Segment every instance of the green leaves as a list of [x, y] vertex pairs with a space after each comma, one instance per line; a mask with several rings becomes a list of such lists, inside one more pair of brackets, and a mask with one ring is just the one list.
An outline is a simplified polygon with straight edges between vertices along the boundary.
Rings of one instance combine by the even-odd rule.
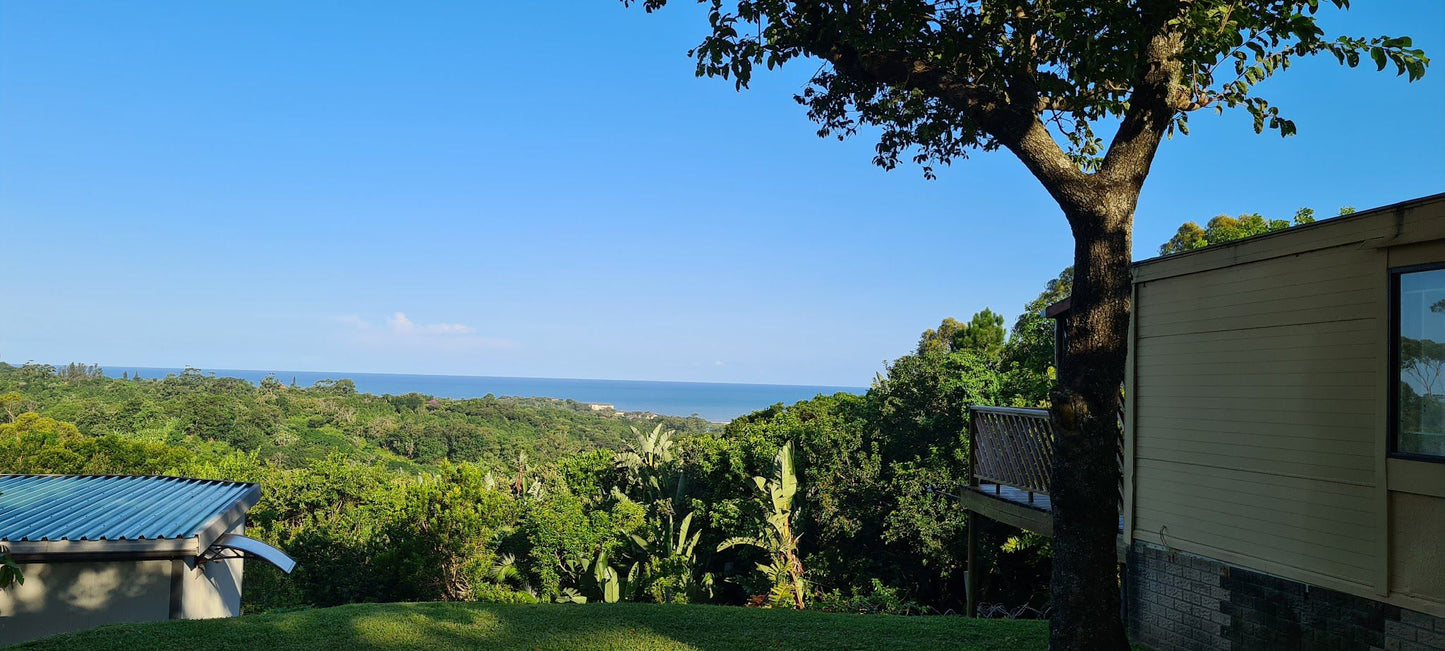
[[569, 587], [562, 590], [560, 594], [553, 600], [557, 603], [561, 603], [584, 604], [588, 601], [587, 597], [581, 594], [574, 588]]
[[[771, 70], [803, 56], [823, 63], [795, 99], [818, 125], [819, 137], [851, 138], [864, 128], [877, 136], [873, 163], [888, 170], [912, 161], [931, 179], [936, 164], [950, 164], [974, 151], [1009, 146], [1017, 152], [1023, 129], [1042, 123], [1068, 161], [1084, 172], [1098, 172], [1109, 144], [1094, 133], [1096, 124], [1147, 111], [1169, 113], [1169, 130], [1187, 135], [1185, 114], [1208, 107], [1248, 110], [1257, 132], [1272, 129], [1284, 136], [1295, 134], [1295, 124], [1255, 97], [1254, 88], [1300, 58], [1329, 52], [1343, 64], [1355, 68], [1366, 53], [1380, 71], [1392, 65], [1411, 81], [1422, 78], [1430, 60], [1405, 37], [1327, 37], [1316, 17], [1320, 0], [1204, 0], [1165, 4], [1175, 13], [1159, 15], [1131, 3], [1090, 0], [1058, 0], [1044, 5], [1000, 0], [961, 0], [957, 2], [786, 2], [782, 0], [709, 0], [708, 28], [700, 44], [690, 52], [699, 76], [730, 78], [738, 90], [748, 87], [758, 63]], [[645, 0], [646, 10], [661, 8], [665, 0]], [[1327, 4], [1343, 10], [1349, 2], [1333, 0]]]
[[16, 585], [23, 585], [24, 581], [24, 575], [21, 567], [13, 558], [9, 553], [8, 547], [4, 545], [0, 545], [0, 590], [4, 590]]
[[1378, 37], [1370, 39], [1342, 37], [1324, 47], [1341, 63], [1356, 68], [1360, 61], [1361, 52], [1367, 52], [1376, 65], [1377, 71], [1382, 71], [1393, 63], [1397, 76], [1406, 76], [1410, 82], [1423, 78], [1430, 60], [1422, 50], [1413, 47], [1413, 41], [1408, 37]]
[[772, 563], [758, 565], [759, 570], [770, 578], [774, 602], [802, 609], [807, 588], [798, 546], [801, 535], [795, 533], [797, 512], [793, 507], [793, 500], [799, 488], [793, 454], [793, 444], [790, 440], [781, 447], [774, 458], [772, 476], [752, 478], [770, 512], [765, 515], [766, 527], [755, 537], [731, 537], [718, 544], [718, 552], [738, 546], [756, 547], [767, 553]]
[[[1266, 219], [1259, 214], [1253, 213], [1232, 217], [1225, 215], [1216, 216], [1207, 222], [1207, 228], [1201, 228], [1195, 221], [1188, 221], [1181, 225], [1174, 236], [1160, 247], [1160, 255], [1170, 255], [1286, 229], [1292, 226], [1291, 221], [1280, 219]], [[1293, 217], [1293, 226], [1314, 223], [1314, 210], [1307, 208], [1300, 208]]]
[[594, 578], [602, 594], [604, 603], [617, 603], [623, 591], [622, 585], [622, 579], [614, 568], [610, 566], [607, 550], [604, 546], [599, 552], [594, 564]]

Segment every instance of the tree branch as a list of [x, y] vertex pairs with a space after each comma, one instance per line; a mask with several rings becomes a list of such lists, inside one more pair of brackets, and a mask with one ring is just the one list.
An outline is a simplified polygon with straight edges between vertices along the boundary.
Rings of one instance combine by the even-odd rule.
[[1183, 36], [1169, 25], [1171, 20], [1180, 16], [1188, 6], [1190, 0], [1157, 0], [1146, 5], [1144, 11], [1146, 34], [1151, 34], [1139, 53], [1138, 74], [1126, 113], [1100, 167], [1100, 174], [1110, 182], [1130, 185], [1137, 193], [1148, 173], [1159, 144], [1178, 111], [1177, 99], [1181, 91]]
[[842, 74], [879, 84], [920, 91], [965, 114], [1002, 145], [1017, 155], [1058, 201], [1078, 202], [1086, 176], [1064, 152], [1039, 118], [1032, 99], [1026, 107], [1012, 106], [1004, 97], [991, 90], [963, 80], [940, 66], [922, 61], [898, 50], [859, 51], [836, 39], [818, 35], [810, 45], [811, 53], [828, 61]]

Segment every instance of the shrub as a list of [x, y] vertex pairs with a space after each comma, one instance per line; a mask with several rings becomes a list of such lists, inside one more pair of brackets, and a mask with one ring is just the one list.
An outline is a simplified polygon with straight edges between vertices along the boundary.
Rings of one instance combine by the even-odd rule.
[[473, 601], [488, 603], [513, 604], [533, 604], [540, 603], [538, 599], [532, 595], [525, 592], [517, 591], [507, 587], [491, 583], [483, 583], [473, 587], [471, 596]]
[[839, 612], [873, 614], [918, 615], [928, 612], [926, 607], [902, 598], [897, 589], [886, 586], [878, 579], [874, 578], [871, 582], [871, 590], [866, 594], [856, 594], [844, 597], [838, 589], [817, 596], [816, 602], [819, 609], [829, 612]]

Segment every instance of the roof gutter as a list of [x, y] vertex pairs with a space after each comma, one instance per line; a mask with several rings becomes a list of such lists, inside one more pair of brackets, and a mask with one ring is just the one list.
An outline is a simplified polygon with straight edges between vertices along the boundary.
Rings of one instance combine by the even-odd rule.
[[9, 550], [10, 555], [18, 562], [74, 562], [98, 560], [133, 559], [158, 559], [175, 558], [199, 555], [201, 549], [198, 545], [196, 537], [185, 538], [124, 540], [90, 540], [20, 541], [3, 543]]

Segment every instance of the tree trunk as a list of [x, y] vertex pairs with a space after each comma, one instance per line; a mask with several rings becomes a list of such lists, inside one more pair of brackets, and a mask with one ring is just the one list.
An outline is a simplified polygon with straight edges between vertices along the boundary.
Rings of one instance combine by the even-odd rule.
[[1132, 212], [1137, 193], [1066, 213], [1075, 230], [1074, 281], [1070, 309], [1064, 317], [1062, 355], [1059, 361], [1058, 384], [1052, 395], [1051, 415], [1056, 432], [1053, 474], [1050, 493], [1054, 530], [1052, 576], [1053, 611], [1049, 646], [1053, 649], [1126, 649], [1128, 644], [1122, 623], [1116, 545], [1119, 511], [1119, 467], [1118, 462], [1120, 393], [1126, 362], [1131, 289], [1130, 269]]

